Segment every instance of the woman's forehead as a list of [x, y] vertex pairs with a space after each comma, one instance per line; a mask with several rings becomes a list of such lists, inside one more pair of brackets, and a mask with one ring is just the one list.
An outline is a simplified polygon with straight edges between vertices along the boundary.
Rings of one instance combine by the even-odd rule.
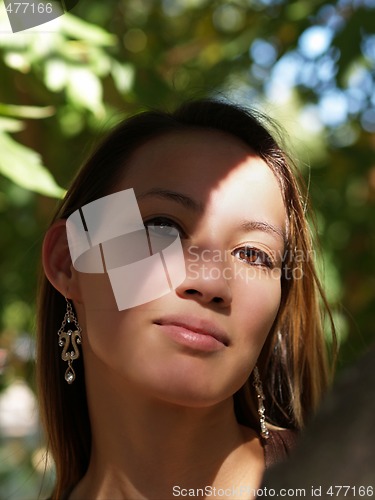
[[248, 145], [238, 138], [220, 130], [198, 128], [174, 131], [149, 140], [135, 151], [127, 165], [126, 172], [124, 177], [129, 181], [145, 183], [149, 180], [152, 183], [155, 178], [167, 182], [186, 182], [190, 179], [195, 177], [194, 181], [201, 184], [205, 182], [214, 184], [226, 176], [234, 168], [244, 162], [245, 158], [256, 155]]

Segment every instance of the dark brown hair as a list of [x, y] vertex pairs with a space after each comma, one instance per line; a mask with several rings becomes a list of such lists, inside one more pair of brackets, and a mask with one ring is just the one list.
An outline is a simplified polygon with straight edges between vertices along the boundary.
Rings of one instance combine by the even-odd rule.
[[[262, 351], [258, 364], [266, 398], [266, 414], [269, 422], [282, 427], [301, 428], [309, 415], [314, 411], [329, 380], [329, 371], [323, 331], [323, 308], [328, 314], [334, 336], [333, 324], [327, 303], [316, 274], [312, 257], [313, 246], [295, 170], [292, 162], [269, 131], [270, 122], [264, 116], [228, 103], [214, 100], [202, 100], [187, 103], [171, 113], [155, 111], [144, 112], [122, 122], [103, 140], [77, 175], [53, 220], [64, 219], [84, 205], [107, 194], [126, 171], [126, 166], [135, 150], [150, 139], [172, 132], [192, 129], [211, 129], [223, 131], [241, 140], [266, 162], [279, 180], [286, 208], [289, 224], [282, 278], [282, 298], [279, 312]], [[82, 355], [75, 363], [76, 381], [70, 386], [64, 380], [65, 365], [61, 360], [56, 333], [59, 329], [65, 312], [65, 298], [42, 276], [38, 307], [38, 339], [37, 372], [41, 413], [49, 448], [55, 462], [57, 478], [53, 498], [58, 498], [81, 479], [89, 465], [91, 441], [90, 422], [87, 405]], [[257, 429], [259, 425], [251, 379], [234, 395], [235, 411], [239, 422]], [[296, 260], [297, 254], [304, 257]]]

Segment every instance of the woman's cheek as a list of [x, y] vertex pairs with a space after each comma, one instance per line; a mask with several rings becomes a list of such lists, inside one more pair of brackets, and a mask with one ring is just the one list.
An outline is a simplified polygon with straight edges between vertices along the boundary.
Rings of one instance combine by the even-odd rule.
[[253, 279], [237, 281], [234, 285], [233, 295], [239, 298], [233, 309], [233, 313], [241, 316], [244, 328], [254, 340], [258, 339], [260, 344], [263, 345], [277, 315], [280, 306], [281, 298], [281, 280], [277, 277], [264, 272], [264, 275], [260, 275], [257, 279]]

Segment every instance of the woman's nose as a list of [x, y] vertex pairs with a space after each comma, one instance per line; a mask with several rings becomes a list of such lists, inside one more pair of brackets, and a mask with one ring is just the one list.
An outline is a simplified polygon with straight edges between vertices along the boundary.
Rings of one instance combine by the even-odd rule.
[[232, 293], [230, 285], [231, 273], [231, 269], [223, 262], [214, 261], [206, 256], [203, 259], [202, 252], [200, 254], [196, 253], [194, 259], [186, 258], [186, 279], [176, 289], [176, 293], [182, 298], [190, 299], [206, 305], [211, 304], [217, 304], [223, 307], [229, 307], [232, 301]]

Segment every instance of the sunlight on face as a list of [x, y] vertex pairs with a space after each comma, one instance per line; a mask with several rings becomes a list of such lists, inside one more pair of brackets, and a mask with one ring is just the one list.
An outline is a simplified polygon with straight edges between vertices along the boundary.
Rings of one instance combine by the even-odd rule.
[[[79, 274], [83, 302], [76, 307], [86, 332], [85, 365], [89, 373], [96, 373], [165, 401], [192, 406], [208, 406], [230, 398], [245, 382], [253, 368], [277, 314], [281, 296], [280, 269], [284, 246], [286, 213], [278, 181], [269, 167], [240, 141], [224, 132], [201, 130], [173, 133], [151, 140], [135, 152], [124, 175], [116, 190], [134, 189], [145, 225], [167, 230], [171, 227], [178, 228], [184, 249], [186, 273], [185, 281], [168, 295], [125, 311], [118, 312], [108, 282], [103, 276]], [[147, 286], [152, 286], [152, 275]]]

